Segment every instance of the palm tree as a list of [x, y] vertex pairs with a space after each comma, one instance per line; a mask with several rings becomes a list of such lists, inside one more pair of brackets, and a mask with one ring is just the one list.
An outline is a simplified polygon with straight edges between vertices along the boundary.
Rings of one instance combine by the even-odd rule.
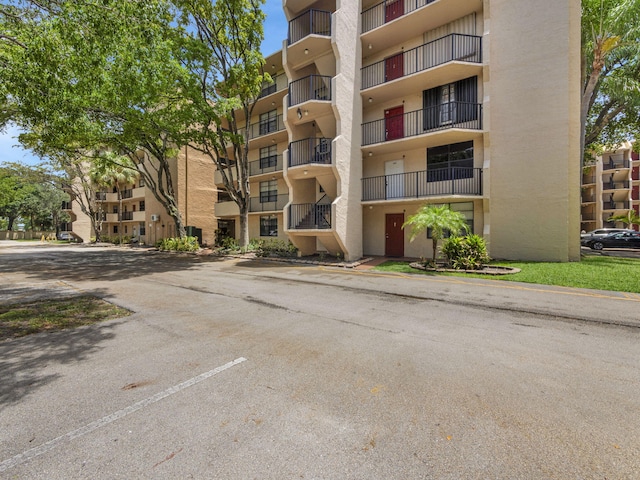
[[433, 247], [433, 252], [432, 263], [435, 264], [438, 241], [444, 238], [446, 233], [456, 236], [463, 231], [468, 232], [468, 225], [463, 214], [459, 212], [451, 210], [448, 205], [424, 205], [419, 209], [417, 213], [409, 217], [406, 222], [402, 225], [403, 230], [406, 226], [411, 226], [411, 230], [409, 239], [412, 241], [421, 233], [430, 228]]
[[619, 222], [624, 223], [625, 227], [629, 227], [632, 225], [640, 225], [640, 217], [635, 210], [631, 209], [627, 214], [616, 215], [608, 218], [607, 221], [614, 222]]
[[140, 174], [132, 160], [126, 156], [118, 155], [112, 152], [105, 152], [97, 159], [93, 163], [90, 174], [90, 178], [97, 186], [104, 187], [115, 187], [119, 203], [118, 214], [119, 224], [118, 231], [120, 243], [122, 245], [122, 191], [129, 185], [133, 183], [139, 178]]

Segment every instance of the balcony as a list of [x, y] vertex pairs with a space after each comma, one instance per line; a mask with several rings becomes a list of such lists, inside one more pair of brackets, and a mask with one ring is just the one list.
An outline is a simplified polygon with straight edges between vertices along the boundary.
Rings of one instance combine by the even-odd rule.
[[121, 198], [122, 199], [128, 199], [133, 197], [133, 190], [131, 189], [127, 189], [120, 192]]
[[281, 154], [265, 157], [255, 161], [249, 162], [249, 175], [252, 176], [282, 171], [283, 169], [283, 155]]
[[449, 129], [463, 129], [482, 130], [482, 104], [462, 102], [452, 102], [443, 104], [366, 123], [362, 124], [362, 142], [363, 146], [391, 141]]
[[629, 207], [629, 202], [627, 201], [606, 201], [604, 202], [603, 203], [603, 209], [606, 210], [627, 210], [631, 207]]
[[398, 0], [392, 1], [386, 0], [362, 12], [362, 33], [368, 32], [400, 17], [408, 14], [436, 0]]
[[105, 192], [96, 192], [95, 195], [96, 201], [106, 201], [107, 199], [107, 193]]
[[603, 190], [613, 190], [628, 189], [630, 185], [628, 181], [622, 181], [616, 182], [613, 181], [609, 182], [604, 182], [603, 185]]
[[223, 201], [215, 203], [214, 212], [215, 210], [215, 216], [219, 218], [230, 217], [234, 217], [239, 215], [239, 208], [237, 204], [233, 201]]
[[258, 123], [250, 125], [249, 132], [249, 140], [251, 140], [271, 134], [279, 132], [284, 130], [285, 128], [283, 119], [283, 115], [277, 115], [279, 116], [266, 120], [262, 121]]
[[611, 170], [618, 169], [629, 168], [629, 160], [620, 158], [609, 157], [608, 159], [603, 159], [603, 170]]
[[421, 72], [452, 61], [482, 63], [481, 46], [481, 37], [468, 35], [451, 34], [373, 64], [362, 68], [362, 82], [361, 89], [364, 90], [394, 80]]
[[288, 41], [288, 45], [292, 45], [310, 35], [315, 35], [331, 37], [331, 13], [327, 11], [314, 10], [310, 10], [289, 21]]
[[69, 201], [63, 201], [61, 207], [62, 210], [72, 210], [72, 203]]
[[289, 107], [294, 106], [309, 101], [331, 101], [331, 76], [311, 75], [293, 82], [289, 86]]
[[595, 182], [595, 175], [591, 176], [583, 176], [582, 179], [582, 185], [594, 184]]
[[263, 98], [265, 97], [286, 89], [288, 82], [286, 75], [282, 74], [278, 75], [271, 75], [272, 83], [265, 83], [261, 92], [257, 98]]
[[332, 228], [332, 204], [327, 204], [305, 203], [307, 204], [294, 204], [289, 206], [289, 230], [324, 230]]
[[455, 195], [474, 196], [482, 196], [482, 168], [453, 167], [432, 170], [365, 178], [362, 179], [362, 201], [391, 200]]
[[133, 220], [133, 216], [134, 212], [130, 211], [126, 211], [128, 212], [123, 212], [121, 218], [122, 221], [129, 221]]
[[289, 145], [288, 160], [288, 166], [291, 167], [314, 164], [322, 164], [327, 165], [332, 163], [331, 140], [326, 138], [310, 138], [293, 142]]
[[265, 212], [282, 211], [286, 205], [289, 199], [289, 194], [281, 194], [283, 195], [278, 195], [259, 197], [250, 197], [249, 212], [252, 213]]

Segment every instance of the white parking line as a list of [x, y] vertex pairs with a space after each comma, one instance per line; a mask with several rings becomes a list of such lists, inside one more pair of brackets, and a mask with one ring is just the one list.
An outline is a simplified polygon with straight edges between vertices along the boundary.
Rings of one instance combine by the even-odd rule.
[[94, 431], [99, 428], [109, 424], [154, 403], [214, 376], [221, 372], [245, 361], [246, 358], [241, 357], [233, 361], [197, 376], [129, 406], [104, 417], [96, 421], [51, 440], [37, 447], [35, 447], [6, 460], [0, 462], [0, 472], [5, 471], [51, 450], [59, 445]]

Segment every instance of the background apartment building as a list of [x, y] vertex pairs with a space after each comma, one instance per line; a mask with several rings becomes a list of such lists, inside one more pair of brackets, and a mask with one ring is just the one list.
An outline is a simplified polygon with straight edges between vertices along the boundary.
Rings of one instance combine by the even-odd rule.
[[[640, 217], [640, 159], [637, 153], [632, 151], [632, 144], [628, 143], [615, 150], [606, 152], [596, 158], [594, 164], [584, 168], [582, 176], [581, 227], [584, 232], [600, 228], [623, 228], [624, 224], [620, 222], [611, 222], [607, 219], [613, 216], [626, 215], [632, 210]], [[627, 228], [640, 229], [638, 225]]]
[[[256, 108], [249, 144], [251, 153], [251, 180], [250, 237], [288, 237], [305, 255], [323, 251], [353, 260], [365, 255], [430, 256], [431, 242], [426, 235], [410, 244], [402, 225], [423, 203], [447, 204], [464, 214], [473, 232], [485, 237], [493, 258], [563, 261], [579, 260], [580, 202], [579, 139], [579, 96], [580, 0], [384, 0], [284, 0], [283, 7], [290, 26], [282, 51], [268, 57], [265, 67], [277, 80], [266, 88]], [[236, 237], [237, 207], [229, 201], [215, 205], [220, 228]]]
[[[120, 188], [120, 195], [114, 185], [110, 188], [97, 188], [94, 194], [103, 215], [102, 232], [103, 238], [127, 237], [137, 239], [140, 244], [152, 245], [162, 239], [176, 236], [175, 223], [140, 176], [135, 182]], [[217, 225], [214, 216], [214, 205], [217, 199], [217, 190], [214, 183], [215, 166], [211, 160], [197, 151], [186, 147], [169, 163], [178, 205], [184, 225], [188, 227], [188, 234], [198, 236], [201, 244], [211, 245], [215, 243]], [[80, 241], [89, 242], [95, 235], [89, 219], [81, 210], [78, 200], [72, 196], [71, 200], [65, 205], [72, 220], [61, 229], [69, 231]]]

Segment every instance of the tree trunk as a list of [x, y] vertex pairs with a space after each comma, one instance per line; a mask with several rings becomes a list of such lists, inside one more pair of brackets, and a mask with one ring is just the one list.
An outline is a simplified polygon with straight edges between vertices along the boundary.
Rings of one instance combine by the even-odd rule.
[[247, 247], [249, 244], [248, 214], [248, 207], [246, 203], [240, 206], [240, 229], [239, 242], [241, 247]]

